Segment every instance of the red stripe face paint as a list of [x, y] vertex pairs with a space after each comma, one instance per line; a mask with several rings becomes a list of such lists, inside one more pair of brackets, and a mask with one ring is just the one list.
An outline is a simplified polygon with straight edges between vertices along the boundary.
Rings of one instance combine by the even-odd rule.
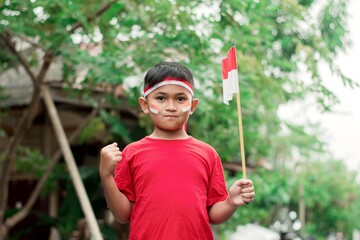
[[182, 108], [182, 111], [185, 112], [190, 111], [191, 107], [191, 103], [187, 103], [187, 105]]
[[153, 104], [150, 104], [149, 108], [150, 112], [154, 113], [155, 114], [159, 114], [159, 107]]

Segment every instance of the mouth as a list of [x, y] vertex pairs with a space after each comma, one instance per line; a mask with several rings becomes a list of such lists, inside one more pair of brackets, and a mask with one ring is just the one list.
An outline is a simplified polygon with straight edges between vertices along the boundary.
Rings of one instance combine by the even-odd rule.
[[178, 116], [174, 115], [166, 115], [163, 117], [168, 118], [176, 118]]

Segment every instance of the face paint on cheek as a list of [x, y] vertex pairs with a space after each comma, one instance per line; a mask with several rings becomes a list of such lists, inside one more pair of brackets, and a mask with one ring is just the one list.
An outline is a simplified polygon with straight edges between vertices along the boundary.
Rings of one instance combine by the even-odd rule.
[[159, 114], [159, 107], [153, 104], [150, 104], [149, 110], [151, 110], [149, 111], [155, 114]]
[[191, 107], [191, 103], [189, 103], [181, 109], [183, 110], [181, 111], [185, 112], [190, 111]]

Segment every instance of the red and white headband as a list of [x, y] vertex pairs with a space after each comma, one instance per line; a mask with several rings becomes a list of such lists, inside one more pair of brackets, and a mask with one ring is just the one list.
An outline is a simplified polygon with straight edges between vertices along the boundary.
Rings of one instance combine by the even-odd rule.
[[150, 87], [150, 86], [145, 87], [144, 90], [144, 97], [145, 97], [158, 88], [165, 85], [171, 85], [169, 84], [177, 85], [181, 86], [187, 89], [191, 94], [193, 96], [194, 94], [192, 85], [187, 81], [183, 79], [180, 78], [168, 77], [166, 78], [165, 78], [160, 82]]

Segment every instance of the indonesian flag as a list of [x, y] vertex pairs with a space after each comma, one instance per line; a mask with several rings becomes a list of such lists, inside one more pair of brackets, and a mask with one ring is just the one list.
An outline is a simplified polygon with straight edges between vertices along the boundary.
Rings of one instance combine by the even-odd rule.
[[232, 100], [234, 92], [235, 93], [239, 93], [238, 74], [237, 66], [236, 53], [236, 49], [234, 45], [228, 52], [228, 53], [227, 57], [222, 60], [222, 67], [223, 89], [223, 99], [224, 103], [228, 105], [230, 100]]

